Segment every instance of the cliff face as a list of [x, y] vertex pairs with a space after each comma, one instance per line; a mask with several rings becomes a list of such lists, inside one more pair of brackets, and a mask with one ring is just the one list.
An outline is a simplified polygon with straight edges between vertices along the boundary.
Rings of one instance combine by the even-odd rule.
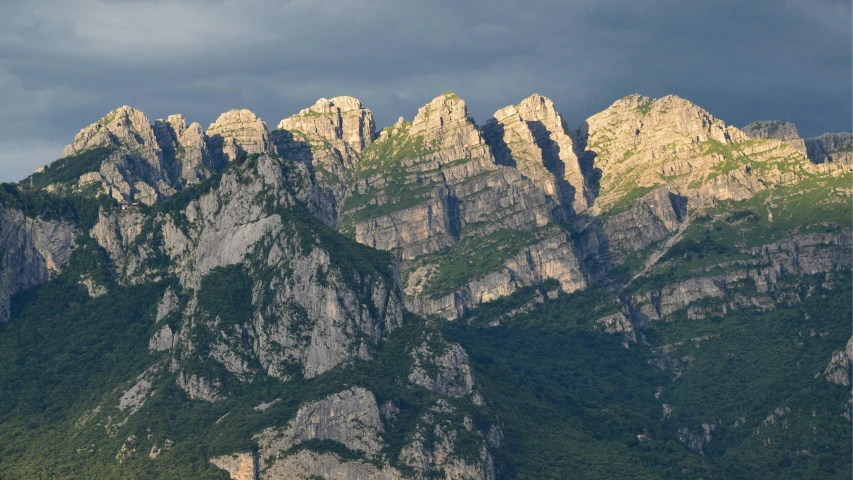
[[805, 142], [809, 159], [818, 164], [826, 162], [838, 163], [849, 166], [853, 164], [853, 134], [844, 132], [846, 133], [828, 133], [817, 137], [806, 139]]
[[70, 259], [75, 240], [80, 233], [74, 225], [65, 221], [50, 221], [25, 216], [21, 210], [0, 207], [0, 323], [10, 321], [10, 299], [15, 293], [43, 282], [62, 271]]
[[515, 167], [557, 201], [576, 212], [584, 211], [587, 207], [586, 183], [565, 122], [555, 108], [551, 100], [540, 95], [532, 95], [515, 106], [509, 106], [497, 111], [483, 128], [484, 135], [496, 158], [497, 163]]
[[[218, 188], [189, 202], [180, 211], [153, 219], [151, 227], [131, 241], [122, 267], [128, 282], [139, 283], [165, 275], [176, 275], [184, 288], [198, 292], [181, 312], [186, 322], [174, 335], [175, 361], [205, 356], [243, 380], [250, 381], [262, 368], [263, 374], [286, 381], [296, 370], [309, 379], [353, 358], [370, 358], [380, 337], [401, 325], [403, 308], [397, 276], [390, 258], [384, 257], [386, 263], [369, 272], [338, 268], [341, 254], [323, 240], [333, 232], [316, 220], [311, 224], [308, 206], [312, 192], [306, 168], [295, 162], [285, 163], [271, 156], [261, 155], [253, 167], [238, 168], [223, 175]], [[219, 278], [242, 279], [253, 301], [245, 306], [239, 325], [220, 318], [205, 294], [205, 284], [217, 284]], [[200, 348], [190, 340], [200, 332], [211, 332], [218, 341]], [[166, 270], [153, 267], [152, 258], [168, 258]]]
[[236, 159], [239, 154], [244, 153], [248, 154], [261, 153], [275, 153], [275, 147], [272, 143], [265, 123], [253, 113], [245, 108], [226, 112], [220, 115], [215, 122], [210, 125], [205, 133], [211, 149], [218, 158], [219, 163], [227, 163]]
[[155, 121], [154, 128], [158, 143], [166, 158], [173, 158], [177, 164], [173, 164], [175, 179], [179, 178], [187, 185], [196, 183], [208, 177], [215, 171], [224, 167], [211, 153], [207, 145], [208, 140], [199, 123], [195, 121], [188, 126], [184, 118], [180, 114], [171, 115], [165, 120], [159, 119]]
[[[374, 248], [392, 251], [400, 260], [409, 303], [417, 312], [454, 318], [481, 302], [510, 293], [525, 285], [536, 284], [553, 277], [553, 270], [544, 265], [552, 261], [577, 264], [571, 245], [563, 239], [561, 247], [539, 245], [548, 234], [539, 231], [557, 218], [564, 218], [559, 203], [563, 197], [555, 198], [514, 167], [497, 164], [480, 130], [469, 117], [464, 101], [452, 94], [444, 94], [421, 108], [411, 123], [401, 122], [383, 131], [372, 147], [364, 152], [349, 194], [341, 211], [342, 231], [354, 235], [356, 240]], [[559, 117], [541, 97], [522, 104], [522, 110], [533, 120], [553, 127]], [[443, 275], [451, 259], [465, 251], [479, 250], [480, 258], [472, 261], [472, 268], [452, 278]], [[567, 292], [586, 284], [577, 268], [562, 272], [560, 280]], [[555, 135], [564, 148], [553, 147], [546, 155], [558, 162], [560, 150], [568, 158], [571, 141]], [[487, 245], [498, 250], [484, 256]], [[543, 262], [527, 260], [543, 256], [549, 258]], [[530, 134], [530, 148], [538, 148]], [[504, 237], [514, 237], [510, 243], [503, 244]]]
[[748, 137], [758, 139], [774, 139], [782, 141], [788, 144], [796, 150], [804, 154], [806, 153], [806, 146], [804, 141], [799, 135], [797, 128], [793, 123], [777, 121], [756, 121], [744, 127], [742, 130]]
[[[30, 217], [13, 208], [0, 207], [0, 323], [10, 319], [10, 296], [62, 273], [78, 236], [89, 237], [104, 249], [120, 289], [162, 285], [149, 309], [152, 323], [144, 338], [150, 360], [85, 415], [107, 436], [128, 435], [116, 458], [125, 463], [144, 442], [142, 430], [124, 431], [162, 390], [172, 389], [200, 410], [216, 411], [216, 426], [234, 414], [248, 445], [212, 452], [204, 458], [234, 478], [496, 478], [493, 455], [503, 437], [469, 353], [416, 315], [457, 320], [483, 304], [536, 288], [534, 302], [500, 314], [500, 322], [539, 303], [598, 284], [616, 306], [606, 311], [592, 308], [586, 328], [624, 336], [623, 347], [632, 348], [662, 321], [702, 322], [738, 311], [765, 312], [804, 305], [814, 289], [826, 293], [853, 263], [849, 218], [850, 136], [828, 135], [802, 141], [791, 123], [758, 122], [738, 131], [685, 99], [629, 96], [570, 131], [550, 100], [537, 94], [500, 110], [480, 129], [469, 116], [464, 101], [448, 92], [420, 108], [412, 123], [401, 120], [377, 134], [371, 112], [351, 96], [322, 99], [268, 131], [263, 121], [246, 109], [224, 113], [206, 132], [175, 114], [151, 124], [142, 113], [125, 106], [79, 133], [60, 161], [32, 176], [28, 188], [74, 199], [104, 192], [121, 201], [150, 204], [123, 210], [104, 202], [90, 226]], [[712, 442], [712, 430], [729, 428], [713, 420], [678, 425], [676, 438], [698, 452]], [[850, 343], [819, 374], [835, 384], [849, 385]], [[691, 360], [665, 357], [673, 345], [661, 345], [656, 363], [683, 375]], [[84, 274], [79, 279], [94, 300], [109, 291]], [[167, 450], [166, 442], [150, 444], [152, 461]], [[245, 408], [247, 391], [264, 399], [258, 406]]]

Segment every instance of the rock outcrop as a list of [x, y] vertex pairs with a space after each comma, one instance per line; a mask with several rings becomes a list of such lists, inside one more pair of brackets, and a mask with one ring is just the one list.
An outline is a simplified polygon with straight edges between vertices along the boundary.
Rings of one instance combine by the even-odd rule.
[[846, 133], [827, 133], [817, 137], [806, 139], [805, 143], [809, 158], [813, 163], [820, 164], [826, 162], [836, 163], [850, 166], [853, 165], [853, 134], [844, 132]]
[[793, 123], [778, 121], [756, 121], [746, 126], [741, 129], [748, 137], [758, 139], [774, 139], [782, 141], [790, 145], [796, 150], [804, 154], [806, 153], [806, 146], [804, 141], [799, 135], [797, 128]]
[[179, 178], [186, 184], [196, 183], [210, 176], [211, 172], [223, 168], [224, 165], [215, 161], [208, 148], [208, 139], [198, 122], [194, 122], [188, 126], [184, 118], [180, 114], [171, 115], [165, 120], [159, 119], [155, 121], [154, 130], [159, 145], [165, 157], [173, 159], [176, 163], [173, 167], [175, 178]]
[[475, 380], [469, 362], [467, 353], [458, 344], [446, 342], [438, 333], [429, 333], [421, 345], [411, 351], [411, 356], [414, 361], [412, 370], [408, 377], [410, 383], [423, 387], [438, 393], [455, 397], [465, 397], [471, 395], [476, 403], [482, 403], [481, 395], [475, 393]]
[[114, 147], [132, 152], [145, 161], [152, 170], [159, 172], [164, 169], [162, 152], [159, 145], [154, 131], [148, 118], [140, 111], [128, 106], [122, 106], [108, 114], [99, 121], [80, 131], [76, 136], [73, 142], [64, 148], [62, 156], [67, 157], [98, 147]]
[[[485, 436], [475, 428], [471, 418], [463, 416], [460, 423], [448, 421], [459, 413], [445, 400], [440, 400], [419, 418], [419, 422], [414, 433], [400, 454], [400, 460], [417, 473], [419, 478], [429, 478], [441, 472], [448, 478], [490, 480], [495, 478], [493, 459], [487, 449]], [[458, 444], [464, 436], [468, 451], [473, 451], [477, 454], [463, 457], [458, 454]]]
[[[119, 267], [129, 282], [139, 283], [169, 275], [178, 277], [183, 287], [196, 292], [182, 313], [185, 324], [173, 334], [172, 343], [177, 361], [196, 358], [197, 349], [191, 338], [197, 331], [211, 332], [215, 340], [205, 355], [244, 381], [251, 380], [260, 366], [264, 375], [287, 381], [297, 370], [308, 379], [356, 358], [369, 359], [382, 336], [401, 325], [404, 307], [398, 278], [390, 257], [381, 257], [385, 266], [371, 265], [371, 270], [343, 269], [338, 262], [342, 252], [324, 239], [333, 233], [319, 222], [311, 219], [310, 204], [313, 188], [304, 165], [262, 154], [256, 164], [224, 173], [216, 189], [189, 202], [183, 210], [156, 218], [152, 230], [134, 240], [133, 251]], [[199, 292], [203, 293], [204, 278], [227, 267], [238, 268], [253, 292], [242, 325], [225, 324], [198, 299]], [[151, 345], [153, 349], [162, 349], [169, 343], [166, 331]], [[148, 258], [168, 258], [166, 269], [160, 270], [149, 262]]]
[[213, 458], [209, 461], [219, 468], [225, 470], [230, 476], [231, 480], [257, 480], [258, 476], [258, 465], [257, 458], [251, 453], [239, 453], [241, 454], [227, 455]]
[[[849, 267], [853, 262], [853, 254], [849, 247], [853, 242], [850, 232], [842, 234], [805, 234], [745, 251], [753, 259], [728, 262], [729, 273], [708, 277], [697, 271], [695, 277], [677, 282], [670, 282], [664, 288], [634, 295], [630, 302], [634, 311], [643, 321], [665, 319], [674, 313], [688, 307], [693, 303], [705, 299], [717, 299], [721, 309], [713, 311], [720, 316], [728, 311], [746, 307], [767, 310], [775, 310], [775, 303], [765, 295], [786, 279], [801, 275], [812, 275]], [[758, 294], [751, 297], [733, 295], [731, 291], [746, 281], [753, 283]], [[687, 314], [693, 318], [703, 318], [710, 311], [694, 310]]]
[[[363, 153], [359, 175], [341, 211], [342, 230], [353, 235], [356, 240], [374, 248], [391, 251], [402, 261], [401, 268], [407, 280], [407, 301], [417, 312], [454, 318], [478, 303], [511, 293], [522, 286], [540, 283], [552, 276], [555, 270], [519, 257], [524, 250], [548, 250], [546, 262], [576, 263], [570, 243], [556, 248], [535, 231], [563, 215], [554, 213], [560, 204], [516, 168], [497, 164], [481, 132], [469, 117], [464, 101], [448, 92], [421, 108], [411, 123], [401, 122], [384, 130], [370, 148]], [[478, 243], [491, 242], [499, 230], [517, 231], [529, 241], [504, 246], [506, 260], [479, 272], [472, 269], [466, 282], [457, 282], [457, 290], [436, 295], [429, 282], [440, 277], [427, 273], [439, 269], [445, 252], [466, 248], [476, 249]], [[534, 106], [523, 104], [522, 111], [553, 126], [559, 119], [554, 111]], [[585, 282], [576, 270], [562, 271], [561, 282], [569, 292]], [[554, 137], [566, 146], [561, 152], [571, 151], [571, 141], [557, 132]], [[564, 258], [554, 258], [555, 253], [564, 253]], [[497, 278], [487, 277], [497, 271]], [[551, 104], [537, 97], [546, 106]], [[534, 246], [544, 241], [548, 245]]]
[[[96, 163], [90, 162], [90, 170], [76, 180], [75, 188], [80, 189], [90, 188], [93, 184], [103, 193], [123, 202], [140, 202], [151, 205], [160, 198], [171, 196], [174, 192], [176, 184], [170, 176], [170, 168], [165, 158], [156, 134], [147, 117], [143, 113], [128, 106], [124, 106], [111, 112], [102, 119], [79, 132], [72, 143], [63, 149], [63, 158], [69, 157], [69, 161], [75, 161], [77, 157], [96, 149], [103, 157]], [[46, 169], [60, 168], [51, 164]], [[67, 187], [54, 185], [53, 189]]]
[[11, 298], [15, 293], [39, 284], [60, 273], [69, 261], [77, 237], [81, 234], [74, 225], [65, 221], [52, 221], [25, 216], [21, 210], [0, 206], [0, 323], [9, 321], [11, 312]]
[[244, 153], [248, 154], [261, 153], [276, 153], [275, 147], [272, 143], [265, 123], [249, 110], [245, 109], [227, 111], [220, 115], [215, 122], [210, 125], [206, 132], [211, 150], [216, 157], [216, 161], [227, 163], [236, 159], [239, 154]]
[[377, 455], [383, 446], [379, 435], [385, 430], [380, 419], [379, 409], [373, 394], [364, 388], [354, 387], [301, 407], [294, 417], [285, 428], [268, 428], [254, 437], [259, 446], [259, 455], [262, 460], [261, 468], [265, 469], [270, 464], [267, 459], [285, 456], [292, 447], [308, 440], [331, 440], [342, 444], [351, 450], [361, 452], [371, 457]]
[[577, 212], [587, 209], [585, 180], [565, 123], [551, 100], [536, 93], [515, 106], [509, 106], [497, 111], [483, 128], [484, 137], [494, 153], [497, 163], [515, 167], [557, 201]]
[[824, 373], [827, 380], [833, 383], [849, 387], [851, 379], [851, 372], [853, 372], [853, 338], [852, 336], [844, 349], [840, 349], [833, 353], [832, 358]]

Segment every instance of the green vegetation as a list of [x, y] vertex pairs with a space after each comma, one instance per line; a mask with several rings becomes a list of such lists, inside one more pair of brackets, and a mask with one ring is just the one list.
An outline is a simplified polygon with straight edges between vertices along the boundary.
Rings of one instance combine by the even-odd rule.
[[74, 182], [82, 175], [86, 173], [98, 171], [103, 161], [116, 151], [115, 147], [108, 146], [95, 148], [57, 160], [46, 166], [41, 172], [37, 172], [23, 180], [21, 184], [31, 185], [33, 189], [40, 189], [52, 184]]
[[648, 115], [654, 107], [656, 101], [652, 99], [647, 99], [644, 103], [640, 104], [636, 109], [638, 111], [643, 115]]
[[657, 186], [637, 186], [635, 185], [620, 196], [618, 200], [609, 206], [607, 210], [604, 214], [605, 217], [617, 215], [626, 211], [636, 204], [637, 200], [643, 197], [655, 189]]
[[251, 321], [252, 311], [252, 282], [245, 268], [241, 264], [224, 267], [219, 267], [213, 270], [203, 278], [198, 296], [198, 305], [212, 317], [218, 316], [225, 325], [236, 325], [241, 326]]
[[[354, 191], [344, 202], [343, 211], [347, 213], [344, 228], [351, 228], [354, 224], [380, 217], [415, 206], [428, 198], [435, 186], [428, 183], [420, 183], [410, 172], [411, 166], [406, 166], [407, 161], [415, 161], [427, 153], [422, 136], [409, 136], [408, 131], [409, 124], [405, 124], [397, 132], [386, 140], [373, 143], [363, 154], [363, 160], [359, 169], [350, 180], [351, 184], [364, 179], [369, 179], [381, 175], [382, 179], [377, 182], [378, 186], [369, 186], [365, 192]], [[421, 162], [415, 162], [413, 166], [417, 166]]]
[[3, 182], [0, 186], [0, 206], [13, 209], [20, 209], [26, 216], [41, 218], [47, 220], [65, 220], [79, 225], [86, 232], [97, 223], [99, 208], [111, 209], [117, 208], [117, 202], [113, 199], [104, 195], [100, 195], [96, 198], [90, 195], [78, 194], [64, 196], [39, 190], [32, 191], [18, 185]]
[[465, 285], [469, 281], [478, 278], [497, 269], [508, 259], [533, 242], [541, 231], [529, 231], [506, 229], [502, 229], [480, 237], [469, 237], [462, 240], [456, 245], [440, 253], [430, 257], [429, 262], [437, 264], [437, 270], [432, 280], [424, 287], [422, 294], [426, 296], [437, 296], [451, 293]]
[[[490, 328], [470, 328], [460, 322], [445, 324], [444, 331], [449, 339], [460, 342], [468, 352], [484, 393], [502, 420], [506, 444], [495, 452], [497, 465], [504, 478], [526, 479], [599, 478], [695, 478], [716, 472], [699, 456], [688, 451], [660, 423], [660, 404], [654, 396], [657, 385], [669, 383], [666, 373], [649, 369], [647, 362], [654, 357], [647, 347], [636, 345], [627, 350], [620, 345], [621, 337], [590, 331], [590, 321], [607, 313], [591, 313], [606, 294], [598, 289], [546, 301], [531, 311], [514, 317], [509, 324]], [[640, 442], [636, 435], [646, 435], [650, 440]]]
[[[644, 332], [650, 345], [677, 345], [669, 354], [672, 358], [690, 358], [689, 366], [676, 382], [672, 372], [650, 369], [648, 363], [661, 355], [642, 342], [623, 349], [619, 337], [591, 331], [590, 321], [609, 312], [605, 307], [595, 312], [596, 306], [608, 303], [608, 295], [597, 288], [546, 301], [530, 311], [502, 321], [499, 327], [481, 328], [504, 311], [525, 304], [530, 291], [476, 309], [465, 322], [446, 323], [443, 328], [447, 338], [460, 342], [468, 351], [484, 393], [504, 422], [505, 447], [496, 452], [497, 464], [506, 478], [846, 478], [850, 470], [851, 423], [841, 415], [848, 410], [849, 389], [827, 382], [821, 375], [834, 351], [843, 347], [850, 335], [851, 281], [849, 271], [835, 277], [831, 291], [822, 287], [823, 276], [808, 277], [800, 286], [803, 305], [764, 313], [742, 310], [714, 320], [692, 321], [683, 316]], [[677, 441], [680, 428], [701, 432], [703, 422], [717, 425], [700, 456]], [[663, 402], [673, 407], [671, 417], [661, 420]], [[785, 413], [772, 423], [766, 419], [780, 407]]]

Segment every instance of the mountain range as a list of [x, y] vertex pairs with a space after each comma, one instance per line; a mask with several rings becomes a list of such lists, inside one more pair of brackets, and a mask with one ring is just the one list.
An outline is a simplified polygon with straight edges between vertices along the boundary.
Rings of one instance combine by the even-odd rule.
[[846, 478], [851, 468], [851, 306], [853, 133], [831, 133], [803, 140], [792, 123], [762, 120], [737, 129], [683, 98], [628, 95], [571, 129], [547, 97], [533, 94], [477, 125], [462, 99], [448, 91], [426, 104], [413, 116], [378, 131], [371, 111], [353, 97], [324, 98], [272, 128], [247, 109], [225, 112], [206, 129], [177, 115], [151, 122], [142, 112], [124, 105], [82, 130], [54, 161], [17, 184], [3, 184], [0, 195], [0, 478], [66, 478], [398, 479], [403, 478]]

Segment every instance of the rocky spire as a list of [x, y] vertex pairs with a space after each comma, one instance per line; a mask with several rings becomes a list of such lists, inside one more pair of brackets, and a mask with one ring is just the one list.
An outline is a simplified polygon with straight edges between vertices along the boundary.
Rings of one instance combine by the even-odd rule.
[[347, 96], [339, 96], [331, 99], [320, 98], [312, 107], [301, 110], [298, 114], [283, 120], [277, 125], [279, 129], [291, 131], [299, 131], [309, 134], [316, 135], [334, 145], [341, 142], [345, 143], [358, 153], [370, 146], [375, 136], [375, 124], [372, 112], [364, 107], [360, 100]]
[[452, 92], [447, 92], [420, 108], [412, 123], [409, 132], [411, 136], [423, 135], [425, 145], [440, 148], [451, 148], [463, 145], [475, 145], [484, 143], [474, 123], [468, 116], [467, 105], [462, 99]]
[[562, 118], [556, 110], [552, 101], [546, 97], [534, 93], [516, 106], [509, 106], [497, 111], [483, 128], [483, 132], [499, 164], [514, 166], [562, 204], [572, 206], [575, 211], [582, 211], [586, 209], [586, 202], [584, 192], [584, 178], [570, 138]]
[[145, 159], [151, 167], [158, 171], [162, 171], [162, 152], [153, 129], [148, 118], [140, 111], [126, 105], [114, 110], [97, 122], [81, 130], [76, 136], [73, 142], [64, 148], [62, 156], [64, 157], [77, 154], [89, 149], [100, 147], [115, 147], [130, 151]]
[[210, 140], [212, 149], [226, 162], [233, 161], [239, 153], [275, 153], [275, 148], [272, 143], [265, 123], [248, 109], [241, 109], [226, 112], [220, 115], [216, 121], [210, 125], [206, 133]]

